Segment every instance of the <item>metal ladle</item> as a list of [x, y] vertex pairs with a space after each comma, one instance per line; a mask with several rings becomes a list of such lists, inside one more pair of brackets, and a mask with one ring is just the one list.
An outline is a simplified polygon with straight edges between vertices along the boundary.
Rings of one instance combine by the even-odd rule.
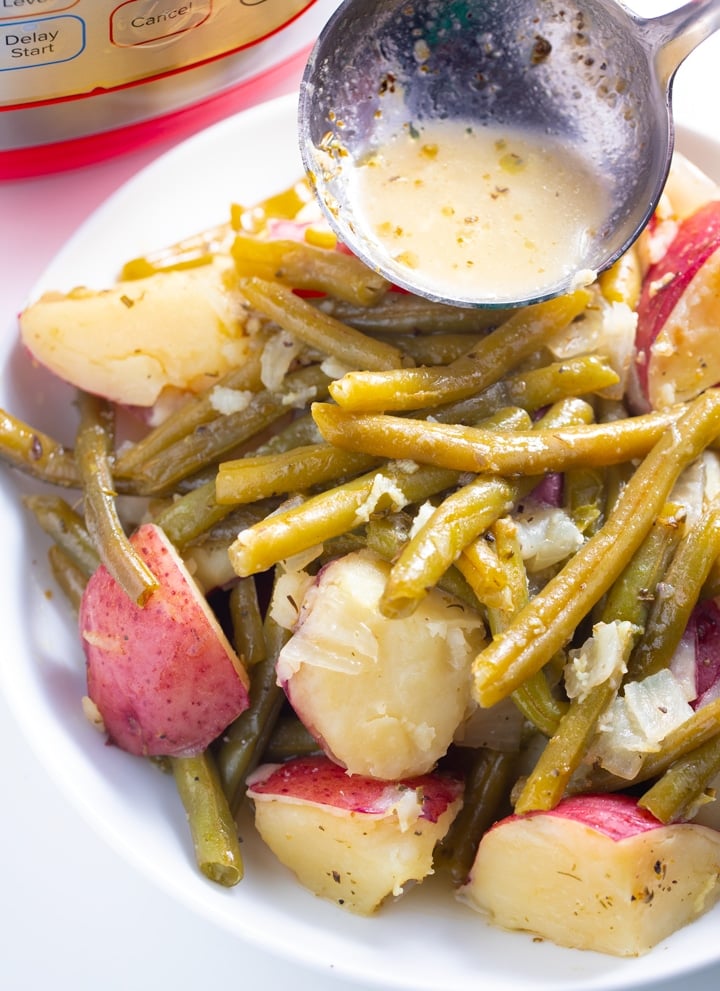
[[[514, 306], [563, 295], [575, 285], [580, 268], [597, 273], [607, 268], [632, 244], [655, 209], [667, 177], [674, 143], [671, 97], [674, 74], [687, 55], [720, 27], [720, 0], [697, 0], [656, 18], [641, 18], [614, 0], [345, 0], [331, 17], [312, 51], [299, 91], [299, 136], [302, 159], [332, 228], [354, 252], [391, 281], [422, 296], [468, 306]], [[347, 165], [375, 149], [391, 127], [417, 127], [439, 117], [539, 131], [577, 147], [609, 189], [607, 220], [591, 232], [581, 262], [550, 285], [538, 280], [510, 298], [500, 293], [484, 298], [474, 290], [442, 295], [427, 286], [427, 272], [399, 265], [358, 221]]]

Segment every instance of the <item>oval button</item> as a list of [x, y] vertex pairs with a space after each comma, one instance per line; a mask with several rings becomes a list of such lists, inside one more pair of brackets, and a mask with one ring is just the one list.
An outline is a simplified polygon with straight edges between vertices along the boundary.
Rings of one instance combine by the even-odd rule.
[[192, 29], [203, 23], [210, 15], [212, 7], [212, 0], [186, 0], [182, 2], [168, 0], [158, 3], [151, 0], [128, 0], [113, 11], [110, 21], [110, 38], [112, 43], [119, 47], [134, 47], [144, 45], [149, 45]]

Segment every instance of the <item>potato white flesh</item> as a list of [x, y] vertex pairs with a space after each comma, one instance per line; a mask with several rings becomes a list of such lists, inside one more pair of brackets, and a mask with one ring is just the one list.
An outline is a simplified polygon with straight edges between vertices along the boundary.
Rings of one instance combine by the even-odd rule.
[[471, 663], [485, 641], [485, 628], [479, 615], [440, 590], [431, 591], [410, 617], [389, 619], [381, 615], [379, 604], [390, 565], [367, 552], [356, 552], [329, 563], [305, 593], [295, 632], [278, 656], [277, 675], [299, 717], [331, 757], [353, 773], [391, 780], [427, 773], [443, 756], [470, 707]]
[[119, 403], [144, 407], [153, 405], [166, 387], [197, 392], [246, 359], [248, 347], [241, 299], [224, 285], [222, 268], [213, 264], [194, 269], [161, 273], [142, 279], [118, 283], [114, 287], [98, 292], [79, 287], [66, 295], [50, 292], [24, 310], [20, 318], [21, 339], [36, 360], [72, 385]]
[[349, 776], [338, 765], [324, 757], [295, 759], [283, 765], [261, 765], [249, 779], [248, 795], [254, 803], [255, 824], [264, 841], [282, 863], [294, 872], [304, 887], [356, 914], [370, 915], [390, 896], [399, 896], [409, 881], [420, 881], [432, 872], [433, 849], [449, 828], [462, 803], [462, 782], [435, 773], [398, 783], [387, 783], [358, 776]]
[[632, 393], [634, 405], [639, 409], [668, 407], [678, 402], [688, 401], [720, 381], [720, 353], [716, 345], [717, 326], [720, 319], [720, 201], [711, 201], [681, 222], [665, 253], [646, 273], [639, 305], [636, 343], [637, 357], [633, 370]]
[[631, 799], [615, 794], [565, 799], [555, 810], [510, 817], [499, 822], [483, 837], [467, 884], [458, 895], [497, 926], [511, 930], [525, 930], [561, 945], [621, 956], [640, 955], [709, 909], [720, 897], [720, 833], [706, 827], [687, 823], [664, 826]]
[[248, 705], [248, 676], [204, 597], [162, 530], [153, 524], [145, 524], [132, 535], [131, 542], [160, 583], [142, 608], [132, 601], [103, 565], [91, 577], [84, 592], [79, 613], [79, 628], [86, 658], [88, 694], [97, 709], [111, 742], [136, 755], [194, 755], [206, 748]]

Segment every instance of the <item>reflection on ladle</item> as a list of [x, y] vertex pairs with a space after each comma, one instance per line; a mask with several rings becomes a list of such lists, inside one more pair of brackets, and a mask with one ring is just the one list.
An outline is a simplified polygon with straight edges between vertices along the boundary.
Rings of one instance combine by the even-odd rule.
[[325, 27], [308, 62], [300, 93], [299, 134], [304, 163], [332, 226], [349, 247], [390, 280], [423, 296], [467, 305], [507, 307], [553, 297], [589, 280], [613, 262], [635, 239], [656, 206], [666, 178], [673, 147], [671, 92], [675, 71], [691, 50], [720, 27], [720, 0], [698, 0], [661, 17], [641, 19], [613, 0], [379, 0], [345, 0]]

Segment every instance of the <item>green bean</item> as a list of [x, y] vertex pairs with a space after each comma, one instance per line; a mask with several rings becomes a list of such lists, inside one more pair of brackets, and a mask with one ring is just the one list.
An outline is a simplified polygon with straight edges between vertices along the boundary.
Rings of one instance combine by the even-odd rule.
[[464, 472], [510, 475], [541, 475], [549, 471], [561, 471], [580, 466], [602, 466], [640, 458], [647, 454], [669, 425], [677, 421], [680, 412], [656, 412], [609, 423], [574, 425], [546, 431], [539, 430], [515, 431], [501, 438], [492, 432], [459, 424], [433, 422], [400, 416], [349, 412], [329, 403], [316, 402], [312, 406], [312, 414], [324, 439], [343, 449], [384, 457], [408, 458], [419, 462]]
[[[498, 556], [507, 574], [507, 601], [500, 607], [487, 607], [487, 618], [491, 633], [496, 636], [506, 629], [512, 618], [529, 602], [529, 585], [515, 524], [509, 517], [495, 521], [492, 531]], [[512, 700], [528, 721], [548, 737], [556, 731], [560, 720], [568, 706], [553, 696], [544, 671], [539, 670], [511, 693]]]
[[338, 300], [322, 300], [317, 306], [342, 322], [368, 333], [426, 334], [447, 333], [461, 333], [478, 334], [493, 328], [512, 314], [512, 310], [475, 309], [444, 304], [409, 294], [387, 293], [372, 307], [351, 305]]
[[647, 754], [634, 781], [640, 782], [655, 778], [667, 771], [672, 764], [688, 755], [698, 747], [717, 737], [720, 732], [720, 698], [711, 701], [696, 709], [690, 717], [673, 730], [663, 739], [658, 752]]
[[214, 525], [227, 517], [234, 508], [232, 504], [223, 505], [218, 502], [215, 496], [215, 478], [174, 500], [154, 515], [154, 520], [165, 532], [172, 543], [181, 550], [190, 542], [209, 530]]
[[559, 362], [555, 362], [508, 376], [469, 398], [432, 409], [432, 416], [440, 422], [471, 424], [504, 406], [516, 406], [533, 412], [569, 397], [578, 397], [597, 392], [618, 382], [618, 376], [604, 358], [594, 355], [585, 355]]
[[[390, 513], [385, 516], [371, 518], [366, 525], [364, 541], [359, 545], [367, 547], [386, 560], [391, 562], [396, 559], [408, 539], [413, 519], [407, 513]], [[482, 607], [468, 581], [455, 567], [450, 566], [436, 583], [439, 588], [465, 603], [468, 607], [477, 611]], [[332, 540], [326, 547], [332, 547]]]
[[[406, 615], [415, 607], [427, 590], [434, 585], [449, 566], [456, 561], [461, 551], [498, 518], [512, 509], [517, 502], [532, 490], [537, 478], [506, 479], [488, 475], [481, 475], [446, 497], [408, 543], [393, 566], [380, 605], [381, 611], [388, 617]], [[555, 405], [534, 427], [538, 430], [555, 430], [564, 425], [585, 420], [591, 415], [590, 407], [580, 402], [566, 402]], [[528, 415], [521, 410], [498, 411], [495, 417], [484, 422], [483, 429], [498, 435], [501, 440], [530, 423]]]
[[267, 281], [275, 280], [291, 288], [319, 291], [359, 306], [374, 306], [390, 287], [390, 283], [366, 265], [356, 256], [298, 241], [277, 239], [265, 240], [240, 233], [234, 240], [231, 251], [237, 274], [242, 277], [255, 276]]
[[433, 334], [402, 335], [384, 334], [376, 334], [376, 339], [392, 344], [397, 347], [417, 365], [446, 365], [460, 357], [467, 352], [469, 348], [477, 346], [482, 339], [482, 335], [471, 335], [467, 333], [444, 334], [437, 333]]
[[314, 421], [309, 412], [298, 416], [283, 428], [275, 431], [271, 437], [264, 443], [256, 448], [254, 452], [254, 456], [285, 452], [295, 448], [311, 444], [321, 443], [322, 439]]
[[346, 452], [325, 443], [321, 443], [292, 449], [285, 453], [243, 458], [220, 463], [216, 480], [216, 499], [219, 504], [236, 504], [304, 490], [370, 469], [379, 460], [370, 456]]
[[596, 468], [588, 467], [569, 469], [564, 475], [563, 486], [565, 508], [577, 527], [583, 535], [591, 535], [601, 526], [604, 516], [605, 497], [606, 495], [604, 473]]
[[707, 786], [720, 771], [720, 730], [717, 735], [672, 764], [659, 780], [638, 799], [638, 805], [646, 809], [664, 823], [691, 818], [695, 813]]
[[[500, 516], [510, 511], [520, 495], [520, 487], [517, 483], [491, 476], [480, 476], [446, 496], [408, 542], [393, 565], [380, 601], [380, 611], [389, 618], [405, 616], [411, 613], [429, 589], [435, 586], [440, 578], [461, 553], [462, 549], [484, 531]], [[498, 414], [494, 423], [485, 423], [486, 429], [502, 431], [529, 424], [529, 417], [524, 411], [511, 409]]]
[[23, 503], [33, 514], [38, 524], [63, 552], [77, 569], [88, 579], [100, 564], [100, 558], [96, 547], [88, 531], [84, 518], [77, 512], [61, 497], [53, 495], [28, 495], [23, 498]]
[[457, 482], [458, 473], [432, 468], [425, 468], [406, 462], [390, 462], [385, 466], [344, 484], [315, 495], [300, 504], [278, 513], [239, 533], [229, 550], [230, 560], [238, 576], [245, 576], [265, 570], [278, 562], [358, 527], [376, 513], [396, 510], [448, 488]]
[[87, 576], [81, 571], [65, 552], [56, 544], [52, 544], [48, 550], [48, 559], [52, 575], [73, 610], [78, 613], [87, 581]]
[[629, 622], [640, 629], [644, 629], [651, 606], [656, 594], [657, 585], [664, 577], [675, 553], [683, 532], [685, 517], [685, 507], [670, 501], [662, 509], [652, 524], [638, 551], [626, 564], [620, 576], [610, 589], [604, 603], [602, 617], [604, 621], [620, 620]]
[[170, 761], [177, 789], [186, 812], [198, 867], [207, 878], [225, 887], [235, 886], [242, 878], [244, 871], [236, 825], [223, 792], [213, 759], [208, 751], [197, 756], [185, 757], [171, 757]]
[[240, 531], [253, 526], [277, 511], [280, 505], [279, 500], [261, 500], [252, 504], [229, 507], [231, 511], [221, 519], [188, 542], [183, 544], [184, 549], [190, 550], [194, 546], [202, 546], [206, 544], [216, 545], [225, 544], [225, 551]]
[[682, 538], [661, 584], [657, 587], [655, 597], [644, 631], [629, 661], [626, 680], [638, 680], [667, 666], [681, 639], [711, 566], [720, 554], [720, 501], [715, 501]]
[[80, 421], [75, 444], [76, 457], [84, 494], [85, 521], [88, 531], [96, 546], [100, 558], [110, 573], [133, 601], [142, 606], [159, 586], [158, 581], [127, 538], [117, 512], [111, 466], [113, 413], [105, 402], [82, 392], [79, 396]]
[[636, 246], [632, 246], [608, 269], [600, 275], [598, 281], [601, 292], [608, 302], [621, 302], [627, 304], [632, 310], [636, 309], [640, 296], [642, 281], [642, 274], [639, 256]]
[[285, 700], [284, 692], [277, 682], [275, 667], [280, 650], [289, 637], [289, 633], [277, 625], [268, 614], [265, 619], [264, 630], [266, 645], [265, 657], [250, 669], [250, 705], [228, 728], [217, 743], [216, 758], [220, 778], [232, 812], [236, 815], [244, 798], [246, 777], [256, 765], [265, 749]]
[[230, 225], [226, 223], [200, 232], [165, 248], [129, 260], [122, 267], [119, 277], [120, 281], [144, 278], [159, 272], [192, 268], [211, 263], [218, 252], [224, 249], [231, 233]]
[[[589, 690], [584, 697], [573, 698], [526, 780], [516, 802], [515, 812], [523, 813], [536, 809], [551, 809], [560, 801], [595, 732], [597, 721], [611, 703], [618, 690], [620, 678], [611, 678]], [[625, 567], [607, 597], [601, 620], [607, 622], [622, 621], [631, 623], [638, 632], [642, 629], [649, 607], [649, 597], [663, 575], [679, 538], [675, 514], [678, 507], [670, 505], [665, 507], [653, 525], [638, 551]], [[626, 646], [626, 660], [638, 635], [628, 639]]]
[[350, 372], [331, 385], [331, 396], [343, 409], [359, 411], [410, 410], [441, 405], [473, 395], [501, 378], [583, 311], [589, 299], [588, 291], [581, 290], [569, 296], [534, 305], [515, 312], [497, 329], [485, 337], [478, 345], [446, 367], [400, 368], [397, 362], [393, 370], [376, 371], [365, 365], [359, 366], [370, 370], [359, 372]]
[[162, 450], [137, 468], [133, 474], [138, 490], [146, 494], [163, 494], [174, 489], [178, 482], [227, 454], [239, 445], [279, 420], [289, 412], [294, 397], [299, 394], [323, 395], [329, 380], [319, 366], [312, 365], [286, 376], [282, 392], [266, 390], [257, 393], [245, 408], [202, 424], [193, 431]]
[[231, 370], [213, 386], [187, 400], [180, 408], [151, 430], [139, 441], [125, 448], [117, 454], [114, 471], [117, 477], [133, 476], [142, 465], [156, 457], [186, 436], [191, 435], [199, 428], [221, 416], [214, 399], [214, 390], [218, 387], [244, 392], [257, 392], [261, 387], [261, 371], [259, 347], [250, 353], [242, 367]]
[[472, 763], [466, 774], [463, 806], [445, 836], [434, 849], [434, 866], [447, 872], [453, 884], [458, 887], [467, 881], [482, 836], [497, 819], [507, 796], [516, 760], [516, 755], [480, 748], [474, 756]]
[[720, 392], [712, 388], [688, 404], [685, 412], [661, 437], [636, 470], [603, 527], [589, 539], [518, 615], [505, 632], [489, 644], [476, 659], [474, 667], [474, 692], [476, 700], [483, 706], [491, 705], [503, 698], [544, 665], [570, 638], [581, 620], [619, 577], [626, 563], [640, 546], [681, 471], [701, 453], [720, 430]]
[[510, 592], [507, 572], [502, 565], [494, 548], [488, 544], [484, 533], [463, 549], [455, 563], [458, 569], [469, 584], [479, 602], [487, 608], [500, 608], [507, 605]]
[[10, 465], [33, 477], [52, 484], [75, 488], [81, 486], [73, 452], [46, 434], [37, 430], [0, 408], [0, 458]]
[[253, 308], [262, 313], [297, 339], [336, 359], [349, 368], [389, 369], [402, 367], [403, 357], [399, 349], [376, 340], [340, 322], [294, 294], [292, 290], [279, 284], [256, 278], [239, 279], [239, 290]]
[[279, 718], [276, 723], [262, 755], [262, 761], [274, 763], [281, 762], [296, 756], [303, 756], [321, 753], [322, 749], [317, 741], [295, 715], [286, 715]]
[[259, 604], [256, 584], [253, 578], [240, 579], [234, 584], [229, 596], [229, 609], [235, 649], [247, 668], [251, 668], [265, 659], [267, 652], [261, 612]]

